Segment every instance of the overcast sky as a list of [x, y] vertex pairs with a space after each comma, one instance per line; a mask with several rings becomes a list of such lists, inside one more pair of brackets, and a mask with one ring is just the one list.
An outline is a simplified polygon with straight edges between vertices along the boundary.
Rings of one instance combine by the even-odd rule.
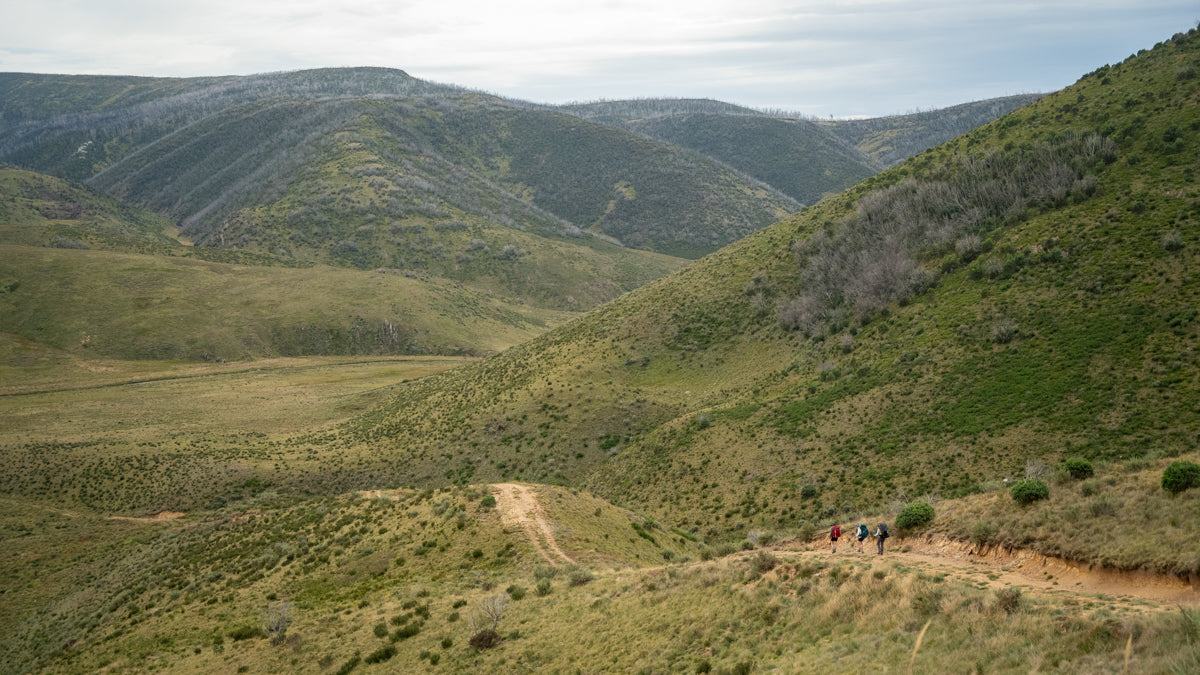
[[640, 97], [706, 97], [761, 108], [777, 108], [824, 116], [879, 115], [939, 107], [1002, 95], [1059, 90], [1081, 75], [1197, 25], [1200, 1], [1184, 0], [695, 0], [663, 2], [637, 0], [0, 0], [0, 71], [177, 76], [242, 74], [332, 66], [382, 66], [402, 69], [417, 77], [544, 103]]

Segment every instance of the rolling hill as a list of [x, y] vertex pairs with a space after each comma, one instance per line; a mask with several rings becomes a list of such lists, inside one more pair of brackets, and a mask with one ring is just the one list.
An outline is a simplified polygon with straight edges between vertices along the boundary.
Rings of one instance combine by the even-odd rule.
[[759, 111], [711, 100], [675, 99], [648, 99], [564, 105], [567, 112], [700, 152], [768, 184], [800, 202], [810, 205], [890, 166], [984, 124], [1037, 99], [1041, 95], [1020, 95], [975, 102], [919, 113], [858, 120], [820, 120]]
[[[628, 246], [695, 258], [768, 224], [799, 206], [782, 194], [696, 154], [538, 106], [416, 80], [401, 71], [382, 69], [329, 69], [238, 78], [157, 79], [48, 76], [11, 73], [1, 76], [0, 161], [76, 180], [179, 221], [185, 234], [205, 244], [231, 246], [239, 241], [219, 237], [226, 221], [251, 217], [244, 210], [269, 207], [284, 193], [308, 200], [311, 210], [289, 211], [300, 230], [320, 230], [323, 238], [286, 242], [290, 252], [308, 248], [323, 252], [348, 239], [364, 224], [430, 224], [472, 216], [492, 226], [527, 231], [560, 240], [589, 232], [619, 239]], [[373, 194], [374, 199], [332, 199], [326, 190], [296, 195], [304, 175], [345, 159], [361, 143], [373, 154], [363, 171], [335, 188]], [[371, 258], [388, 255], [376, 249]]]
[[[911, 670], [915, 672], [1195, 672], [1200, 665], [1200, 611], [1196, 609], [1200, 489], [1166, 490], [1163, 479], [1173, 461], [1200, 459], [1198, 279], [1200, 35], [1198, 28], [1088, 74], [1071, 86], [903, 163], [539, 336], [484, 359], [343, 357], [204, 364], [96, 359], [83, 344], [55, 350], [35, 339], [78, 330], [49, 324], [112, 306], [135, 323], [168, 293], [234, 294], [219, 313], [241, 323], [268, 299], [267, 316], [300, 317], [321, 284], [360, 288], [372, 309], [404, 290], [386, 285], [395, 274], [323, 267], [312, 258], [270, 250], [271, 233], [238, 224], [245, 261], [202, 260], [172, 238], [167, 223], [69, 183], [21, 172], [5, 173], [7, 229], [0, 303], [24, 303], [30, 338], [1, 336], [0, 385], [0, 667], [7, 672], [705, 672]], [[898, 534], [883, 557], [831, 551], [818, 535], [829, 522], [890, 521]], [[360, 167], [388, 144], [362, 129], [309, 178], [332, 181], [342, 157]], [[34, 297], [97, 295], [62, 314], [21, 297], [36, 282]], [[1046, 499], [1019, 504], [1009, 483], [1027, 477], [1047, 485]], [[461, 313], [504, 314], [497, 305], [469, 305], [476, 292], [462, 288]], [[914, 505], [930, 509], [932, 522], [903, 524], [898, 515]], [[125, 288], [80, 282], [109, 275]]]
[[[170, 235], [177, 229], [166, 219], [65, 180], [10, 168], [0, 168], [0, 312], [4, 334], [79, 356], [138, 359], [237, 360], [265, 357], [334, 354], [484, 353], [498, 351], [529, 338], [572, 315], [515, 301], [447, 279], [386, 269], [367, 271], [317, 265], [249, 250], [186, 245]], [[560, 249], [527, 254], [548, 261], [546, 272], [525, 272], [532, 279], [544, 279], [580, 296], [580, 302], [597, 302], [624, 289], [599, 281], [557, 273], [556, 266], [591, 269], [599, 256], [588, 257]], [[530, 283], [524, 297], [535, 297], [537, 284]], [[617, 280], [642, 271], [612, 273]], [[524, 260], [505, 261], [513, 268], [520, 268]], [[554, 304], [546, 292], [536, 298]]]
[[[351, 453], [368, 446], [402, 464], [397, 481], [438, 482], [449, 467], [488, 479], [517, 479], [583, 485], [616, 502], [633, 504], [707, 536], [852, 514], [921, 498], [952, 497], [999, 489], [1007, 480], [1048, 473], [1063, 457], [1077, 455], [1107, 463], [1111, 477], [1196, 452], [1197, 337], [1194, 239], [1197, 219], [1196, 165], [1197, 37], [1195, 30], [1082, 78], [1077, 84], [919, 156], [546, 335], [476, 365], [423, 381], [345, 428], [332, 446]], [[1060, 545], [1053, 535], [1014, 530], [1012, 538], [1053, 551]], [[1152, 560], [1164, 570], [1194, 567], [1191, 551]], [[1162, 492], [1131, 509], [1168, 508]], [[1101, 555], [1084, 545], [1069, 552], [1085, 561]]]

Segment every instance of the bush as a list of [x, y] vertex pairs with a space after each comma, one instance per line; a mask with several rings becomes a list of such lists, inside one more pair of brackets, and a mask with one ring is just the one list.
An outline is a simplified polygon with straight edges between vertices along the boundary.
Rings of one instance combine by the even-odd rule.
[[942, 613], [942, 609], [944, 598], [944, 593], [942, 589], [938, 587], [927, 587], [915, 592], [911, 599], [911, 605], [914, 612], [918, 615], [924, 617], [931, 617]]
[[750, 571], [754, 579], [769, 571], [775, 568], [778, 562], [775, 556], [767, 551], [759, 550], [756, 555], [751, 558], [750, 565]]
[[1042, 480], [1027, 479], [1016, 482], [1011, 489], [1011, 495], [1014, 500], [1023, 505], [1027, 505], [1039, 500], [1046, 499], [1049, 497], [1049, 492], [1048, 487]]
[[998, 606], [1008, 614], [1013, 614], [1020, 611], [1022, 600], [1022, 594], [1020, 588], [1011, 587], [996, 590], [995, 594]]
[[569, 585], [574, 586], [581, 586], [591, 582], [594, 578], [594, 576], [590, 570], [582, 567], [574, 567], [569, 574]]
[[1164, 472], [1162, 478], [1162, 488], [1173, 494], [1177, 494], [1193, 487], [1200, 487], [1200, 465], [1189, 461], [1182, 460], [1171, 463]]
[[552, 584], [550, 579], [545, 578], [538, 580], [535, 589], [536, 594], [540, 597], [544, 597], [550, 594], [552, 589]]
[[1093, 467], [1090, 461], [1083, 458], [1074, 457], [1064, 460], [1063, 467], [1072, 479], [1079, 480], [1085, 479], [1093, 476], [1094, 472]]
[[472, 635], [469, 641], [469, 645], [476, 650], [481, 650], [491, 648], [500, 642], [500, 636], [496, 631], [485, 628]]
[[971, 539], [972, 543], [979, 547], [987, 546], [991, 543], [997, 532], [997, 528], [994, 524], [984, 521], [978, 521], [972, 526], [971, 533]]
[[364, 663], [371, 664], [380, 663], [391, 659], [397, 652], [396, 647], [390, 644], [379, 648], [367, 656], [363, 659]]
[[234, 641], [238, 641], [266, 636], [262, 630], [256, 626], [244, 625], [236, 627], [229, 631], [228, 636]]
[[388, 629], [386, 624], [384, 622], [380, 622], [374, 626], [373, 631], [376, 637], [383, 638], [387, 637], [388, 633]]
[[487, 495], [481, 499], [480, 503], [482, 507], [487, 508], [492, 508], [496, 506], [496, 498], [492, 495]]
[[520, 600], [524, 598], [526, 594], [526, 590], [523, 586], [515, 585], [511, 585], [505, 590], [513, 600]]
[[922, 502], [917, 502], [906, 505], [897, 517], [895, 522], [897, 527], [902, 530], [908, 530], [916, 528], [931, 522], [935, 518], [935, 513], [933, 508], [930, 504]]

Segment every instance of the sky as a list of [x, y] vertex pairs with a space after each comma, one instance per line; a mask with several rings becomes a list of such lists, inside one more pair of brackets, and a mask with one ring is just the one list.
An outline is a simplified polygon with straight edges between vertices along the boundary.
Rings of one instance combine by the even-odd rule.
[[336, 66], [382, 66], [402, 69], [416, 77], [540, 103], [655, 97], [711, 98], [752, 107], [792, 111], [813, 116], [855, 117], [914, 112], [1004, 95], [1054, 91], [1072, 83], [1082, 75], [1198, 25], [1200, 2], [1189, 0], [685, 0], [273, 0], [0, 0], [0, 72], [174, 76], [235, 75]]

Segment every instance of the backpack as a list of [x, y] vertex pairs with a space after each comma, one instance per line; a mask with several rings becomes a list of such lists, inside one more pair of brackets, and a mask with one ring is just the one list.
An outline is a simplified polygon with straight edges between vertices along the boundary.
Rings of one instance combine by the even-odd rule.
[[857, 536], [861, 539], [866, 539], [869, 535], [869, 531], [866, 525], [861, 523], [858, 525], [858, 529]]
[[840, 526], [834, 524], [831, 529], [831, 538], [840, 538], [841, 534]]
[[883, 538], [888, 538], [889, 536], [887, 525], [884, 523], [880, 523], [879, 528], [880, 536]]

